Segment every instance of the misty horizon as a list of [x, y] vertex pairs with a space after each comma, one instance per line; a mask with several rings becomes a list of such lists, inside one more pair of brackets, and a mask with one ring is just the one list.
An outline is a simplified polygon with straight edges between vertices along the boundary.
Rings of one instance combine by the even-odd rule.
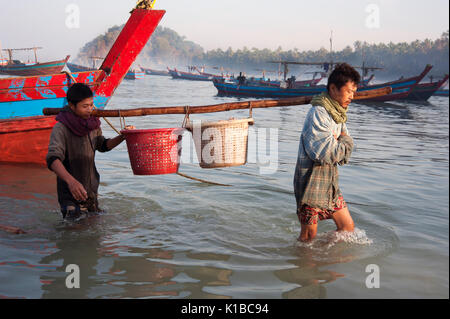
[[[428, 39], [435, 40], [448, 30], [448, 1], [435, 0], [427, 4], [417, 1], [410, 1], [406, 7], [399, 1], [387, 1], [381, 0], [369, 2], [359, 1], [334, 2], [323, 0], [305, 4], [286, 0], [275, 3], [266, 0], [256, 1], [218, 3], [204, 0], [198, 0], [186, 7], [182, 1], [161, 1], [156, 2], [156, 9], [167, 9], [161, 25], [177, 32], [188, 40], [200, 45], [205, 52], [218, 49], [225, 51], [230, 47], [234, 50], [251, 48], [275, 50], [280, 47], [284, 50], [313, 51], [330, 48], [330, 34], [333, 29], [333, 51], [339, 51], [348, 46], [353, 47], [354, 42], [358, 41], [370, 43], [397, 43]], [[19, 3], [9, 2], [2, 5], [0, 24], [3, 30], [14, 30], [14, 32], [4, 32], [0, 38], [1, 48], [11, 48], [40, 46], [45, 49], [37, 51], [39, 60], [60, 59], [69, 54], [73, 60], [84, 45], [114, 26], [121, 25], [126, 22], [130, 10], [135, 4], [135, 0], [115, 1], [60, 0], [57, 4], [50, 0], [24, 0]], [[66, 24], [73, 12], [69, 10], [74, 4], [79, 10], [79, 25], [75, 28], [68, 28]], [[27, 56], [16, 55], [26, 60]], [[336, 16], [336, 12], [342, 13]]]

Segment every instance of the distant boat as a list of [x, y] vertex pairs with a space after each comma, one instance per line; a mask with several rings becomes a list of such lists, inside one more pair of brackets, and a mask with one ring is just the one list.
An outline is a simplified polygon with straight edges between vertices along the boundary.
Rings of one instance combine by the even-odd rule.
[[174, 79], [182, 79], [194, 81], [212, 81], [216, 79], [222, 80], [223, 79], [229, 78], [229, 76], [220, 75], [208, 73], [204, 72], [202, 67], [202, 70], [199, 70], [198, 67], [192, 66], [188, 66], [189, 71], [197, 71], [197, 73], [187, 72], [180, 71], [175, 68], [172, 70], [169, 68], [167, 68], [169, 73], [172, 77]]
[[432, 65], [426, 65], [425, 69], [418, 76], [407, 78], [402, 78], [398, 80], [384, 83], [365, 86], [358, 89], [360, 92], [384, 87], [388, 86], [392, 87], [392, 93], [388, 95], [375, 98], [369, 100], [372, 101], [384, 101], [401, 100], [405, 100], [412, 91], [426, 75], [432, 69]]
[[145, 74], [150, 75], [168, 76], [170, 76], [169, 72], [167, 71], [162, 70], [158, 70], [147, 68], [141, 67], [141, 70], [145, 72]]
[[173, 79], [181, 79], [195, 81], [213, 81], [214, 77], [213, 76], [198, 74], [197, 74], [189, 72], [178, 71], [175, 67], [172, 71], [169, 67], [168, 71], [170, 75], [171, 75]]
[[[244, 96], [262, 98], [282, 98], [308, 96], [318, 95], [327, 90], [326, 85], [295, 87], [288, 87], [284, 88], [280, 87], [274, 87], [255, 85], [244, 83], [240, 85], [235, 83], [228, 83], [225, 81], [215, 80], [214, 85], [217, 89], [219, 95]], [[385, 87], [392, 87], [392, 93], [384, 96], [366, 100], [369, 101], [388, 101], [392, 100], [403, 99], [407, 97], [411, 89], [415, 87], [425, 76], [431, 69], [432, 65], [427, 65], [424, 70], [420, 75], [410, 78], [357, 88], [359, 92], [377, 89]]]
[[[405, 98], [406, 100], [425, 101], [427, 100], [439, 90], [444, 84], [448, 79], [449, 77], [447, 74], [444, 78], [439, 81], [432, 82], [432, 81], [428, 83], [420, 83], [415, 87], [411, 90], [410, 94]], [[448, 92], [447, 95], [448, 97]]]
[[32, 63], [26, 63], [16, 60], [9, 60], [3, 59], [0, 65], [0, 74], [18, 76], [35, 76], [40, 75], [53, 74], [61, 72], [71, 55], [68, 55], [65, 59], [56, 61], [52, 61], [43, 63], [38, 62]]
[[229, 75], [225, 75], [221, 74], [222, 75], [213, 74], [204, 72], [202, 67], [202, 70], [199, 70], [196, 66], [195, 68], [199, 74], [205, 76], [209, 78], [212, 78], [212, 80], [217, 79], [222, 79], [229, 78]]
[[[283, 86], [284, 85], [289, 85], [288, 82], [283, 81], [279, 80], [270, 80], [262, 78], [255, 78], [251, 77], [251, 78], [246, 79], [246, 84], [251, 85], [266, 87], [272, 87], [279, 88]], [[292, 84], [292, 88], [315, 86], [323, 79], [321, 78], [316, 78], [318, 79], [303, 80], [299, 81], [295, 81], [293, 85]], [[239, 81], [235, 78], [231, 78], [226, 82], [229, 83], [233, 83], [238, 84]]]
[[[266, 78], [263, 72], [263, 77], [259, 78], [251, 77], [245, 79], [246, 84], [251, 85], [272, 87], [281, 88], [279, 87], [288, 86], [294, 88], [314, 86], [318, 85], [319, 82], [326, 78], [326, 74], [322, 72], [310, 72], [315, 74], [312, 79], [306, 80], [295, 81], [293, 77], [287, 79], [287, 81], [277, 80], [271, 80]], [[225, 80], [228, 83], [232, 83], [239, 84], [239, 78], [243, 75], [236, 77], [231, 77]], [[321, 77], [316, 78], [317, 73]]]
[[[71, 63], [67, 63], [67, 66], [71, 72], [76, 72], [93, 71], [98, 69], [94, 67], [88, 67], [81, 65]], [[137, 70], [129, 70], [126, 74], [124, 78], [127, 79], [132, 80], [141, 79], [145, 77], [145, 73], [143, 71]]]
[[[295, 81], [294, 80], [293, 84], [289, 84], [289, 78], [287, 82], [279, 80], [267, 80], [261, 79], [255, 82], [259, 84], [260, 85], [266, 86], [279, 87], [285, 85], [291, 85], [292, 88], [299, 88], [303, 87], [316, 86], [325, 77], [321, 77], [319, 78], [315, 78], [307, 80]], [[249, 81], [252, 82], [252, 80], [250, 77]]]
[[141, 79], [145, 77], [145, 72], [140, 70], [134, 69], [133, 70], [129, 70], [126, 74], [124, 78], [130, 80], [134, 80]]

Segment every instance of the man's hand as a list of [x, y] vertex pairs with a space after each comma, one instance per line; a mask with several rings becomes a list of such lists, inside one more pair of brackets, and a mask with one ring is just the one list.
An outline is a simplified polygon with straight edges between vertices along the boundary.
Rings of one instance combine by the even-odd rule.
[[86, 191], [82, 184], [80, 183], [75, 179], [72, 179], [68, 184], [69, 189], [73, 197], [78, 201], [84, 201], [88, 199], [88, 196]]
[[60, 159], [56, 159], [52, 164], [50, 168], [54, 171], [57, 176], [66, 182], [73, 197], [78, 201], [84, 201], [88, 199], [87, 193], [85, 189], [82, 184], [77, 181], [66, 169], [63, 165]]

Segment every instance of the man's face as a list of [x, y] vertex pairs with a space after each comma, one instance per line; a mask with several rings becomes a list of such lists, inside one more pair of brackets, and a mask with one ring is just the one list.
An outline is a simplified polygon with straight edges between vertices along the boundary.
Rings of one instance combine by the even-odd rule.
[[70, 103], [70, 106], [73, 112], [78, 116], [84, 119], [88, 119], [90, 117], [94, 107], [93, 97], [92, 97], [84, 99], [75, 105], [74, 105]]
[[330, 96], [339, 103], [342, 107], [347, 108], [348, 106], [351, 102], [354, 97], [354, 94], [357, 90], [357, 85], [352, 81], [348, 81], [344, 86], [343, 85], [339, 91], [336, 86], [333, 84], [330, 85]]

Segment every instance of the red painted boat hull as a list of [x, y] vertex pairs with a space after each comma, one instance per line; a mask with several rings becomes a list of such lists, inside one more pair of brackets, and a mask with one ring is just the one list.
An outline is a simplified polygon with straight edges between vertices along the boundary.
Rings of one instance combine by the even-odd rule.
[[53, 127], [56, 122], [54, 116], [25, 118], [14, 120], [2, 121], [0, 128], [0, 162], [23, 163], [32, 163], [45, 165], [45, 159], [48, 149], [49, 138]]

